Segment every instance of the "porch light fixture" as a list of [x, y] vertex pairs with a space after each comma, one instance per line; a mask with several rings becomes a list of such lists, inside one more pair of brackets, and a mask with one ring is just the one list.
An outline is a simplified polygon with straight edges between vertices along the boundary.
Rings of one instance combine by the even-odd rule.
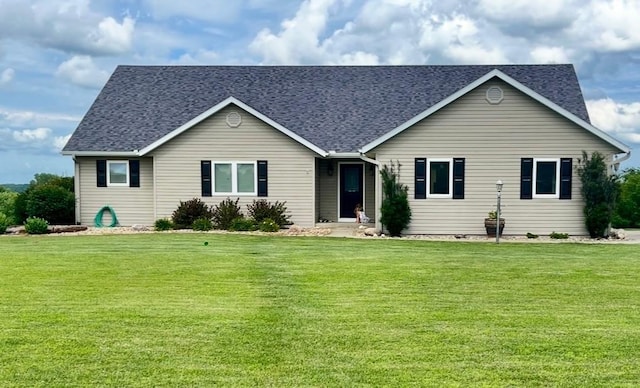
[[503, 184], [504, 185], [502, 180], [498, 180], [496, 183], [497, 196], [496, 217], [496, 243], [499, 244], [500, 240], [500, 222], [501, 192], [503, 188]]
[[333, 176], [334, 174], [334, 169], [333, 162], [330, 161], [328, 166], [327, 168], [327, 172], [328, 176]]

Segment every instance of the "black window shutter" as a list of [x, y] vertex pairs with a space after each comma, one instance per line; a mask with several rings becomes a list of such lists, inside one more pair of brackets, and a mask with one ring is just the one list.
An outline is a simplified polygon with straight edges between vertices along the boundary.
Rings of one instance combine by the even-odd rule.
[[465, 164], [465, 158], [453, 158], [453, 199], [464, 199], [464, 186]]
[[571, 199], [572, 172], [572, 158], [561, 158], [560, 173], [560, 192], [559, 199]]
[[426, 199], [427, 196], [426, 193], [427, 184], [426, 179], [426, 162], [427, 162], [426, 158], [415, 158], [415, 199]]
[[201, 161], [201, 193], [202, 197], [208, 197], [212, 196], [212, 174], [211, 161]]
[[130, 187], [140, 187], [140, 178], [139, 167], [140, 163], [139, 160], [130, 160], [129, 163], [129, 173]]
[[520, 195], [520, 199], [532, 199], [533, 195], [533, 158], [521, 158], [521, 180]]
[[257, 195], [260, 197], [264, 197], [268, 196], [268, 162], [264, 160], [260, 161], [260, 159], [257, 163], [258, 190]]
[[97, 187], [107, 187], [107, 164], [106, 160], [96, 160], [97, 182]]

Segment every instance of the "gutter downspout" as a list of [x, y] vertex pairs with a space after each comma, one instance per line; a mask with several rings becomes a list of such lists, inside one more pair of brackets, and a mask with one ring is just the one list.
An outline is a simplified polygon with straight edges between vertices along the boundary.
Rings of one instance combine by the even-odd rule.
[[374, 205], [376, 210], [375, 225], [375, 229], [382, 232], [382, 225], [380, 221], [381, 210], [382, 196], [382, 191], [380, 175], [380, 162], [374, 159], [368, 157], [361, 153], [360, 152], [359, 158], [362, 160], [375, 166], [375, 179], [374, 184], [375, 190]]
[[[617, 173], [619, 169], [620, 163], [621, 163], [629, 159], [631, 155], [631, 151], [621, 154], [617, 154], [613, 155], [612, 161], [613, 165], [612, 164], [613, 172]], [[622, 155], [623, 156], [618, 156], [618, 155]]]

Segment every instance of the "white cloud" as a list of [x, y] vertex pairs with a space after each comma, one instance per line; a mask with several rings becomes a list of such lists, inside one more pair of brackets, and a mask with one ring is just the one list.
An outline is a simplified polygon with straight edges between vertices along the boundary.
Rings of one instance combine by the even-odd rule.
[[0, 107], [0, 125], [5, 125], [9, 127], [34, 126], [45, 126], [55, 122], [67, 126], [71, 123], [78, 123], [82, 117], [65, 114], [40, 112], [15, 110]]
[[133, 36], [135, 25], [135, 21], [129, 17], [125, 17], [121, 24], [111, 17], [107, 17], [100, 22], [97, 29], [90, 32], [87, 38], [88, 46], [93, 48], [101, 52], [115, 54], [126, 52], [130, 50], [132, 46]]
[[93, 61], [91, 57], [87, 56], [75, 56], [60, 65], [56, 71], [56, 75], [73, 83], [82, 87], [97, 88], [103, 86], [109, 76], [109, 73], [98, 68]]
[[531, 57], [535, 63], [546, 64], [557, 63], [555, 64], [566, 63], [570, 62], [569, 56], [570, 57], [569, 53], [562, 47], [557, 47], [539, 46], [534, 48], [531, 52]]
[[42, 47], [52, 48], [66, 52], [97, 55], [116, 55], [131, 51], [135, 24], [135, 20], [129, 16], [125, 16], [120, 23], [110, 16], [104, 16], [92, 11], [89, 0], [69, 0], [56, 2], [48, 0], [0, 0], [0, 6], [3, 10], [0, 14], [0, 36], [5, 39], [19, 40], [35, 44]]
[[640, 5], [637, 0], [591, 0], [587, 6], [577, 7], [578, 15], [570, 32], [576, 39], [580, 39], [584, 46], [601, 51], [611, 51], [615, 52], [636, 49], [640, 48], [640, 13]]
[[15, 70], [12, 68], [7, 68], [1, 73], [0, 74], [0, 86], [5, 85], [11, 82], [14, 78], [15, 74]]
[[281, 24], [282, 29], [279, 33], [275, 34], [268, 29], [261, 30], [248, 48], [261, 55], [266, 63], [295, 64], [312, 62], [319, 63], [323, 61], [323, 52], [320, 47], [319, 35], [325, 30], [330, 8], [336, 4], [339, 0], [304, 0], [294, 18], [285, 20]]
[[33, 130], [29, 129], [25, 129], [20, 131], [13, 131], [12, 135], [14, 140], [21, 143], [41, 142], [47, 139], [51, 134], [52, 130], [49, 128], [38, 128]]
[[69, 134], [65, 136], [57, 136], [53, 138], [53, 146], [56, 151], [60, 151], [66, 144], [70, 138], [72, 134]]
[[187, 65], [199, 65], [214, 64], [220, 59], [218, 54], [214, 51], [201, 49], [193, 53], [188, 53], [184, 54], [178, 59], [177, 63]]
[[586, 100], [587, 107], [592, 123], [597, 127], [618, 137], [622, 140], [640, 144], [640, 102], [626, 103], [620, 103], [608, 98], [603, 99], [593, 100]]

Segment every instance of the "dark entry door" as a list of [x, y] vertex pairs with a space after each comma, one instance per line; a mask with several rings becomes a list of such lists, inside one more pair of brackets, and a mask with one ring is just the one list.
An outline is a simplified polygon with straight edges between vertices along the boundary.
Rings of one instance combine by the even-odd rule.
[[355, 218], [354, 210], [357, 204], [363, 205], [363, 164], [340, 164], [340, 187], [339, 214], [340, 218]]

